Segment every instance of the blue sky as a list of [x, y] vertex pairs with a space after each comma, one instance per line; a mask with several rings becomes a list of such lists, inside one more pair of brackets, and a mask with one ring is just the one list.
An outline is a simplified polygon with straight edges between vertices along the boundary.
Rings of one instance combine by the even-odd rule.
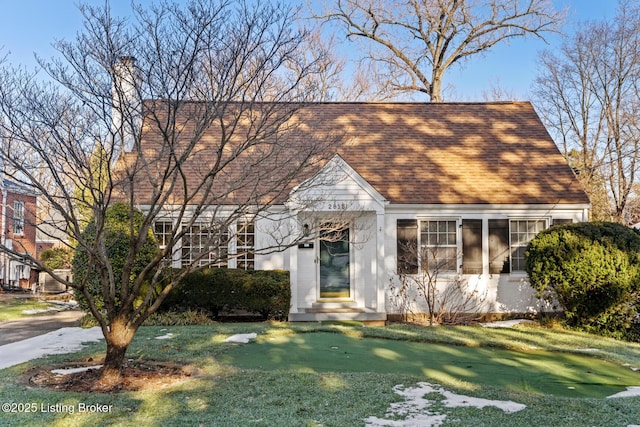
[[[72, 39], [81, 28], [82, 22], [75, 0], [0, 0], [0, 54], [8, 54], [9, 62], [35, 67], [34, 52], [45, 58], [53, 57], [57, 52], [50, 46], [55, 39]], [[482, 100], [482, 92], [497, 84], [521, 100], [529, 99], [530, 87], [537, 74], [536, 63], [539, 52], [543, 49], [552, 49], [562, 42], [561, 36], [551, 36], [548, 45], [537, 39], [521, 40], [508, 45], [498, 46], [489, 53], [466, 62], [464, 66], [451, 69], [445, 80], [445, 100], [470, 101]], [[560, 8], [569, 7], [569, 17], [562, 30], [570, 34], [578, 22], [614, 17], [617, 4], [617, 0], [553, 0], [555, 5]], [[112, 8], [119, 14], [128, 9], [129, 0], [111, 0]], [[103, 5], [104, 0], [88, 0], [90, 4]]]

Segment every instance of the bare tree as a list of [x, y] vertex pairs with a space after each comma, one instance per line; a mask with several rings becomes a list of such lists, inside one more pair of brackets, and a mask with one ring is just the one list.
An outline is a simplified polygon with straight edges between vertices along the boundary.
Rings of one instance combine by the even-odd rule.
[[640, 158], [640, 135], [637, 118], [637, 110], [640, 98], [638, 90], [640, 79], [640, 8], [632, 6], [631, 1], [621, 1], [616, 18], [610, 22], [598, 22], [587, 24], [562, 46], [560, 53], [556, 54], [545, 52], [541, 57], [542, 73], [536, 81], [536, 105], [547, 125], [553, 131], [559, 145], [572, 164], [590, 197], [596, 196], [603, 181], [606, 185], [612, 206], [596, 213], [597, 217], [606, 218], [610, 211], [615, 221], [623, 221], [625, 210], [635, 182]]
[[[235, 255], [216, 248], [244, 229], [236, 224], [272, 216], [272, 206], [283, 201], [301, 176], [306, 177], [326, 161], [336, 136], [300, 137], [297, 123], [304, 120], [301, 108], [317, 95], [303, 83], [321, 70], [319, 60], [305, 56], [306, 31], [292, 27], [294, 11], [282, 4], [254, 5], [218, 0], [194, 0], [185, 7], [163, 3], [148, 8], [136, 7], [128, 20], [113, 17], [108, 7], [80, 6], [85, 28], [74, 40], [55, 43], [62, 58], [40, 63], [48, 74], [49, 82], [36, 81], [35, 76], [5, 64], [0, 71], [0, 156], [10, 177], [39, 193], [44, 203], [57, 213], [55, 221], [40, 225], [52, 237], [61, 233], [69, 238], [61, 242], [87, 254], [91, 268], [98, 273], [104, 310], [97, 303], [87, 280], [68, 282], [32, 256], [29, 261], [84, 296], [105, 337], [107, 346], [102, 383], [119, 382], [125, 353], [139, 327], [159, 306], [179, 280], [193, 270], [218, 264]], [[120, 272], [115, 269], [104, 244], [108, 231], [106, 213], [116, 200], [129, 205], [129, 242]], [[136, 266], [136, 254], [144, 247], [158, 222], [163, 222], [160, 249], [144, 266]], [[273, 243], [255, 250], [276, 251], [310, 235], [293, 226], [273, 238]], [[187, 260], [182, 257], [180, 243], [197, 238], [203, 241]], [[176, 274], [165, 274], [165, 267], [182, 258], [182, 267]], [[87, 212], [92, 216], [93, 236], [84, 233]], [[137, 205], [144, 211], [144, 219], [139, 225], [133, 217]], [[96, 167], [96, 152], [101, 163]]]
[[555, 11], [550, 0], [419, 0], [399, 1], [377, 0], [336, 0], [334, 4], [322, 12], [315, 13], [315, 17], [324, 21], [339, 24], [349, 39], [361, 41], [367, 53], [365, 59], [372, 64], [374, 73], [371, 77], [377, 84], [381, 93], [423, 93], [433, 102], [442, 102], [441, 89], [445, 73], [453, 64], [460, 64], [466, 59], [486, 52], [499, 43], [505, 43], [512, 39], [527, 36], [543, 37], [546, 32], [555, 31], [564, 14]]
[[335, 34], [323, 35], [321, 27], [316, 27], [306, 39], [306, 57], [308, 61], [318, 64], [318, 73], [306, 76], [304, 84], [308, 85], [310, 91], [317, 94], [317, 101], [329, 102], [350, 101], [370, 101], [383, 99], [376, 91], [372, 81], [369, 77], [372, 73], [368, 66], [364, 64], [359, 64], [353, 69], [348, 67], [348, 61], [340, 55]]
[[489, 88], [482, 91], [482, 99], [487, 102], [504, 101], [514, 101], [518, 100], [518, 98], [513, 90], [509, 90], [504, 87], [501, 83], [500, 79], [494, 79], [490, 84]]
[[448, 247], [423, 245], [419, 247], [413, 242], [406, 242], [401, 249], [402, 254], [399, 261], [407, 265], [413, 264], [413, 268], [407, 269], [400, 269], [397, 273], [399, 284], [391, 283], [391, 296], [405, 321], [412, 317], [418, 316], [423, 313], [421, 307], [425, 307], [429, 325], [456, 324], [467, 323], [478, 316], [486, 299], [486, 292], [481, 292], [456, 272], [457, 259], [458, 255], [454, 249]]

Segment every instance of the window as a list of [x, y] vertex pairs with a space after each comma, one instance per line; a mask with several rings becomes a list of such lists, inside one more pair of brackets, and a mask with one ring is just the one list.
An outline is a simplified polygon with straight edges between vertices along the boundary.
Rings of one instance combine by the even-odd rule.
[[198, 266], [205, 266], [226, 267], [227, 265], [229, 236], [228, 230], [224, 227], [214, 229], [202, 225], [196, 224], [187, 229], [182, 239], [182, 260], [183, 264], [190, 264], [194, 263]]
[[159, 248], [163, 249], [167, 247], [171, 235], [173, 223], [169, 221], [156, 221], [154, 225], [154, 234], [157, 240]]
[[569, 218], [553, 218], [552, 225], [562, 225], [569, 224], [573, 223], [573, 220]]
[[429, 220], [420, 222], [420, 237], [421, 259], [422, 267], [437, 272], [453, 272], [457, 271], [457, 259], [458, 255], [457, 240], [457, 222], [454, 220]]
[[420, 269], [438, 273], [447, 272], [456, 272], [458, 261], [458, 224], [456, 220], [426, 220], [418, 221], [414, 219], [397, 219], [397, 268], [398, 274], [417, 274]]
[[14, 227], [13, 231], [15, 235], [20, 235], [24, 234], [24, 202], [20, 201], [14, 201], [13, 219], [14, 223]]
[[510, 243], [511, 265], [511, 271], [525, 271], [525, 252], [527, 244], [541, 231], [546, 228], [546, 220], [542, 219], [528, 219], [524, 220], [510, 220]]
[[239, 222], [237, 225], [237, 242], [236, 246], [237, 250], [237, 269], [254, 270], [254, 251], [255, 237], [254, 222]]

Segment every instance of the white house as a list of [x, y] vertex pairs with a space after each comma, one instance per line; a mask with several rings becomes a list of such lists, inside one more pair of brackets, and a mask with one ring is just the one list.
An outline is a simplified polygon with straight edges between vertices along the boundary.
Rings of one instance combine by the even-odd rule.
[[[307, 105], [293, 115], [299, 130], [292, 138], [302, 144], [313, 141], [315, 135], [341, 135], [330, 161], [320, 164], [310, 176], [305, 176], [270, 208], [271, 215], [257, 216], [253, 221], [233, 223], [217, 247], [201, 247], [202, 227], [192, 226], [172, 258], [177, 267], [193, 253], [209, 250], [217, 257], [229, 255], [229, 261], [220, 263], [234, 268], [281, 269], [290, 271], [292, 296], [289, 320], [302, 321], [352, 319], [378, 322], [400, 312], [390, 297], [390, 286], [397, 282], [399, 269], [410, 275], [425, 267], [406, 251], [407, 243], [423, 249], [434, 248], [443, 268], [438, 278], [444, 283], [458, 277], [483, 294], [482, 311], [489, 313], [536, 313], [541, 307], [524, 273], [524, 247], [536, 233], [558, 223], [586, 221], [590, 202], [529, 102], [498, 102], [494, 103], [316, 103]], [[261, 250], [274, 245], [274, 229], [309, 237], [275, 251]], [[340, 224], [329, 239], [326, 234], [306, 234], [306, 228], [340, 217]], [[155, 225], [159, 241], [176, 225], [169, 214]], [[137, 203], [145, 209], [145, 183], [135, 190]], [[154, 139], [143, 132], [141, 145], [152, 144]], [[425, 311], [419, 304], [412, 311]]]

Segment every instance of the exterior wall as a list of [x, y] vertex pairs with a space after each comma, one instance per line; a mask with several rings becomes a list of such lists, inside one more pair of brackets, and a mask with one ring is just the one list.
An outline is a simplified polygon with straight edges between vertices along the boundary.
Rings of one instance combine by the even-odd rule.
[[[37, 256], [36, 239], [36, 197], [32, 195], [23, 194], [15, 192], [7, 191], [6, 196], [2, 194], [2, 200], [6, 203], [2, 209], [3, 215], [2, 222], [4, 226], [3, 237], [5, 244], [17, 252], [33, 256]], [[20, 286], [26, 288], [37, 282], [37, 273], [21, 262], [13, 257], [3, 253], [0, 258], [2, 281], [6, 284], [12, 286]], [[24, 202], [24, 213], [23, 232], [19, 234], [15, 233], [14, 224], [14, 213], [13, 208], [15, 200]], [[24, 273], [18, 277], [17, 268], [22, 268]]]
[[[488, 224], [490, 219], [545, 219], [548, 227], [552, 225], [554, 220], [569, 220], [573, 222], [582, 222], [587, 220], [587, 209], [583, 206], [502, 206], [462, 205], [458, 206], [433, 206], [411, 207], [389, 206], [385, 220], [385, 269], [386, 283], [399, 286], [397, 271], [397, 219], [453, 219], [460, 227], [463, 219], [482, 219], [482, 274], [462, 274], [460, 268], [457, 274], [443, 273], [438, 278], [438, 289], [442, 291], [454, 279], [462, 280], [470, 290], [477, 290], [479, 295], [483, 295], [482, 312], [487, 313], [505, 314], [512, 313], [535, 313], [552, 310], [544, 302], [537, 299], [534, 290], [528, 283], [526, 272], [516, 272], [497, 274], [489, 274], [489, 231]], [[388, 313], [399, 314], [400, 310], [391, 297], [391, 290], [388, 285], [386, 289]], [[417, 301], [411, 308], [412, 312], [423, 313], [427, 311], [424, 298], [413, 295]], [[462, 248], [460, 231], [458, 231], [458, 248]], [[460, 266], [462, 253], [457, 258]]]
[[266, 270], [288, 270], [288, 252], [283, 250], [278, 252], [277, 248], [280, 241], [288, 239], [286, 230], [287, 228], [288, 216], [282, 212], [275, 212], [268, 216], [260, 218], [255, 221], [255, 240], [256, 244], [255, 265], [255, 269]]
[[[548, 205], [413, 205], [409, 206], [387, 205], [374, 197], [367, 198], [354, 187], [352, 191], [319, 203], [318, 210], [297, 212], [284, 206], [277, 206], [255, 220], [255, 268], [265, 270], [282, 269], [290, 271], [292, 296], [290, 313], [292, 320], [358, 319], [359, 313], [387, 316], [403, 312], [392, 298], [392, 286], [398, 286], [398, 220], [448, 220], [456, 222], [456, 239], [458, 251], [458, 271], [439, 275], [438, 286], [443, 291], [453, 280], [461, 280], [469, 291], [475, 291], [482, 296], [479, 311], [486, 314], [537, 313], [553, 309], [535, 297], [535, 291], [528, 285], [526, 273], [520, 271], [500, 274], [490, 272], [489, 222], [493, 220], [526, 219], [544, 220], [547, 227], [558, 221], [582, 222], [587, 220], [587, 208], [581, 205], [566, 206]], [[318, 236], [290, 244], [302, 236], [305, 221], [321, 222], [335, 218], [348, 218], [350, 233], [349, 255], [351, 289], [349, 298], [322, 299], [319, 294], [319, 273], [320, 246]], [[481, 222], [481, 271], [475, 274], [462, 274], [463, 251], [461, 225], [468, 218]], [[412, 313], [427, 313], [423, 298], [413, 295], [416, 301], [411, 308]], [[358, 204], [351, 202], [356, 197]], [[336, 206], [338, 210], [328, 210]]]
[[[352, 204], [353, 210], [331, 211], [325, 209], [344, 203], [334, 198], [319, 205], [326, 210], [297, 212], [289, 210], [283, 206], [276, 206], [255, 221], [255, 268], [265, 270], [282, 269], [290, 271], [292, 296], [291, 307], [292, 320], [326, 320], [322, 317], [309, 317], [318, 313], [325, 315], [335, 308], [332, 319], [346, 319], [355, 312], [391, 315], [401, 314], [401, 310], [392, 296], [392, 286], [398, 287], [398, 220], [450, 220], [456, 222], [457, 246], [459, 250], [457, 273], [443, 273], [439, 276], [438, 287], [442, 291], [455, 280], [461, 280], [469, 291], [476, 291], [480, 298], [481, 305], [473, 307], [485, 314], [533, 314], [553, 309], [535, 297], [535, 291], [528, 285], [526, 273], [520, 271], [500, 274], [490, 274], [489, 245], [489, 224], [491, 220], [528, 219], [544, 220], [547, 227], [558, 221], [581, 222], [587, 220], [586, 206], [514, 205], [440, 205], [408, 206], [386, 205], [361, 198], [357, 206]], [[322, 299], [319, 294], [320, 243], [317, 236], [294, 244], [289, 244], [303, 235], [303, 223], [316, 219], [317, 223], [336, 217], [349, 218], [350, 242], [349, 246], [350, 282], [350, 298]], [[481, 271], [476, 274], [462, 274], [463, 251], [461, 225], [467, 219], [479, 220], [481, 224]], [[415, 314], [428, 312], [422, 298], [414, 294], [411, 312]]]

